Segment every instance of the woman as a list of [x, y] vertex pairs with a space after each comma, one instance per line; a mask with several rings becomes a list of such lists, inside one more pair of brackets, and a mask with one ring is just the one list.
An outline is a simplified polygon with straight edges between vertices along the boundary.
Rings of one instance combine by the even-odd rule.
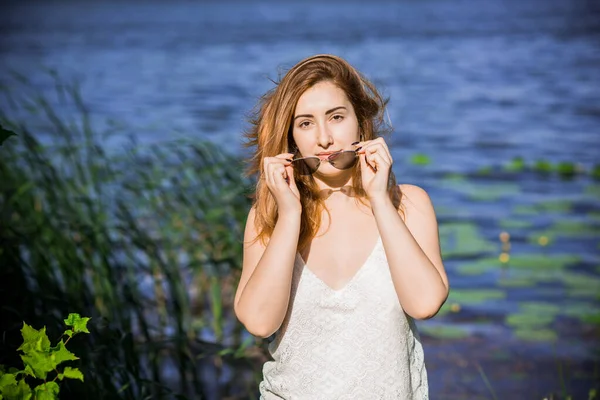
[[259, 388], [262, 399], [427, 399], [428, 391], [423, 352], [413, 320], [429, 318], [436, 314], [448, 295], [448, 282], [441, 258], [436, 218], [432, 204], [426, 192], [415, 185], [396, 185], [391, 169], [393, 160], [381, 133], [385, 103], [374, 86], [343, 59], [329, 55], [318, 55], [302, 61], [288, 71], [275, 88], [263, 97], [248, 136], [250, 145], [257, 147], [249, 171], [259, 175], [254, 204], [248, 215], [244, 243], [243, 269], [235, 299], [235, 313], [251, 334], [265, 338], [276, 334], [269, 347], [273, 360], [265, 363]]

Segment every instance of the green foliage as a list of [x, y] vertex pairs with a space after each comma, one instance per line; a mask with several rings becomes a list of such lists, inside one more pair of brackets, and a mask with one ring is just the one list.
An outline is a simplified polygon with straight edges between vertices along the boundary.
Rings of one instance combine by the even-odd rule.
[[[0, 123], [19, 135], [5, 142], [0, 152], [0, 215], [6, 216], [8, 224], [0, 225], [0, 279], [17, 283], [0, 294], [0, 304], [10, 301], [17, 310], [0, 314], [4, 326], [16, 327], [6, 333], [14, 340], [0, 340], [0, 354], [12, 354], [19, 345], [21, 321], [38, 321], [52, 333], [64, 327], [61, 316], [74, 309], [92, 317], [97, 329], [91, 329], [90, 346], [77, 342], [80, 367], [85, 373], [86, 385], [67, 383], [60, 390], [76, 398], [105, 399], [173, 398], [181, 392], [194, 398], [205, 398], [202, 377], [196, 367], [198, 359], [213, 357], [226, 348], [233, 350], [226, 357], [244, 348], [245, 329], [234, 317], [232, 300], [241, 269], [243, 226], [252, 201], [247, 195], [254, 182], [242, 176], [242, 160], [212, 143], [184, 137], [149, 145], [140, 145], [134, 141], [112, 149], [106, 140], [113, 136], [128, 137], [127, 126], [109, 123], [105, 132], [93, 129], [96, 124], [80, 96], [77, 85], [57, 81], [56, 89], [65, 109], [78, 110], [66, 117], [52, 108], [54, 100], [23, 79], [23, 85], [11, 85], [5, 96], [22, 111], [27, 103], [39, 111], [29, 119], [12, 120], [0, 109]], [[73, 322], [64, 333], [64, 341], [83, 328]], [[176, 379], [166, 373], [165, 364], [175, 365]], [[51, 145], [43, 145], [38, 138], [46, 134], [53, 138]], [[21, 359], [14, 357], [5, 364], [12, 366], [20, 365]]]
[[[66, 345], [73, 336], [78, 333], [88, 333], [87, 324], [90, 318], [81, 318], [79, 314], [71, 313], [65, 321], [67, 327], [74, 327], [73, 331], [67, 330], [63, 335], [68, 337], [65, 343], [62, 339], [53, 348], [46, 333], [46, 327], [37, 330], [24, 323], [21, 332], [24, 341], [18, 350], [22, 352], [21, 356], [24, 366], [23, 371], [12, 368], [8, 373], [0, 365], [0, 400], [19, 400], [23, 399], [48, 400], [58, 399], [59, 387], [55, 380], [72, 379], [77, 379], [83, 382], [84, 376], [78, 368], [66, 367], [60, 373], [58, 369], [61, 363], [80, 359], [66, 349]], [[32, 389], [25, 380], [27, 376], [45, 381]], [[48, 380], [48, 374], [54, 371], [56, 374], [52, 380]]]
[[0, 123], [0, 146], [2, 146], [4, 141], [10, 137], [11, 136], [16, 136], [16, 134], [10, 130], [6, 129]]

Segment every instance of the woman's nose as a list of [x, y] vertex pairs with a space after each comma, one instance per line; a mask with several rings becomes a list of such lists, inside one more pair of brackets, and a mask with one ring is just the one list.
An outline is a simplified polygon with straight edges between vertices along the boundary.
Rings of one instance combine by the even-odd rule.
[[325, 148], [332, 144], [333, 142], [331, 133], [328, 128], [327, 125], [320, 125], [318, 129], [318, 141], [320, 146]]

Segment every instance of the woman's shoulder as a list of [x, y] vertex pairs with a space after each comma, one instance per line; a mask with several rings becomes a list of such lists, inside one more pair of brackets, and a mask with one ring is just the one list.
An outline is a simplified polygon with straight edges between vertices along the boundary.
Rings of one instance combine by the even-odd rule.
[[419, 186], [414, 184], [399, 184], [398, 187], [401, 193], [401, 208], [408, 212], [414, 210], [421, 214], [430, 214], [433, 210], [433, 205], [430, 197], [426, 190]]

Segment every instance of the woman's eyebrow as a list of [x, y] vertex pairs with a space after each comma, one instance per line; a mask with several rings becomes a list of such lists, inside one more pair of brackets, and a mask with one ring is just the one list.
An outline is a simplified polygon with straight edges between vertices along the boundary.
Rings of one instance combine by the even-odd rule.
[[[326, 111], [324, 115], [328, 115], [340, 109], [344, 109], [345, 111], [346, 107], [344, 106], [340, 106], [336, 107]], [[295, 120], [298, 118], [306, 117], [310, 118], [315, 117], [311, 114], [302, 114], [294, 117], [294, 121]]]

